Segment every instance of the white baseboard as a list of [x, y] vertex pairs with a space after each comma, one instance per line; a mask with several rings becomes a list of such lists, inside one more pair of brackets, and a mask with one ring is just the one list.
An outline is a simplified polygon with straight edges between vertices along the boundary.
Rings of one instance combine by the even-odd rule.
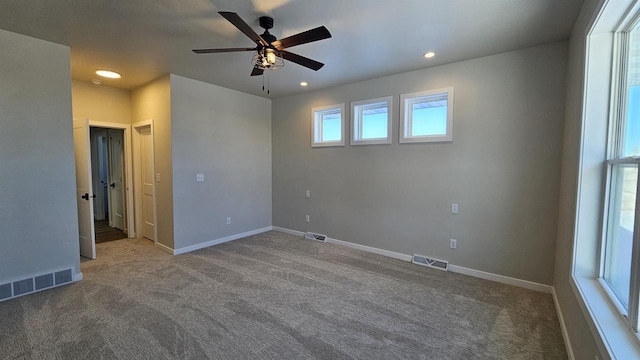
[[172, 250], [173, 255], [178, 255], [190, 252], [204, 248], [235, 240], [245, 237], [249, 236], [254, 235], [272, 230], [272, 226], [266, 227], [238, 234], [236, 234], [221, 238], [193, 245]]
[[553, 290], [552, 286], [529, 281], [492, 273], [482, 271], [449, 264], [449, 271], [462, 274], [497, 282], [520, 287], [551, 294]]
[[156, 247], [161, 250], [170, 254], [174, 255], [174, 250], [167, 246], [160, 243], [156, 241], [154, 243], [155, 247]]
[[363, 245], [349, 242], [335, 239], [331, 238], [327, 238], [327, 242], [360, 250], [372, 253], [389, 257], [400, 260], [409, 262], [412, 260], [412, 256], [410, 255], [399, 253], [381, 249]]
[[290, 234], [293, 235], [300, 236], [304, 236], [305, 233], [301, 231], [293, 230], [286, 228], [276, 226], [272, 226], [272, 230]]
[[552, 292], [553, 300], [555, 305], [557, 316], [559, 320], [560, 325], [567, 353], [569, 360], [575, 360], [575, 357], [573, 353], [571, 344], [567, 328], [565, 323], [564, 318], [557, 295], [554, 288], [552, 288]]
[[[488, 280], [543, 292], [551, 294], [553, 290], [552, 286], [515, 278], [463, 267], [449, 263], [449, 271]], [[327, 242], [373, 253], [409, 262], [412, 260], [412, 255], [405, 254], [353, 243], [327, 237]], [[304, 232], [299, 231], [276, 226], [272, 226], [273, 230], [299, 236], [303, 236]]]

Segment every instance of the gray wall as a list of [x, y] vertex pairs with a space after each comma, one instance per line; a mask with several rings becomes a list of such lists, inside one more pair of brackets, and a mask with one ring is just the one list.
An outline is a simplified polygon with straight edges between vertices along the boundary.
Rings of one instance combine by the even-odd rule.
[[565, 119], [563, 137], [562, 167], [559, 203], [559, 211], [554, 286], [559, 303], [567, 329], [574, 354], [576, 359], [593, 359], [598, 352], [597, 344], [590, 329], [570, 284], [576, 213], [577, 185], [582, 123], [583, 91], [585, 72], [585, 59], [586, 55], [585, 42], [587, 28], [592, 17], [599, 9], [599, 0], [586, 0], [579, 17], [574, 27], [570, 41], [569, 52]]
[[[172, 135], [175, 249], [198, 244], [204, 242], [269, 226], [271, 222], [271, 100], [171, 74], [171, 117]], [[196, 182], [196, 173], [205, 173], [205, 182]], [[232, 217], [232, 225], [226, 225], [226, 217]]]
[[[564, 109], [567, 42], [552, 44], [350, 84], [324, 90], [273, 100], [273, 225], [303, 231], [316, 231], [337, 239], [407, 254], [417, 253], [449, 260], [452, 264], [550, 285], [553, 281], [563, 116]], [[393, 145], [310, 148], [310, 107], [346, 102], [348, 110], [350, 101], [394, 95]], [[454, 122], [454, 142], [445, 144], [398, 144], [399, 94], [440, 88], [455, 87]], [[458, 250], [449, 250], [449, 238], [458, 239]], [[459, 203], [459, 215], [451, 215], [451, 203]], [[312, 198], [305, 198], [305, 189], [311, 190]], [[305, 213], [310, 215], [312, 223], [305, 223]]]
[[171, 114], [171, 100], [170, 77], [167, 75], [135, 89], [131, 93], [132, 117], [133, 123], [154, 119], [154, 164], [156, 174], [160, 174], [160, 182], [156, 182], [156, 192], [157, 242], [169, 248], [174, 249], [173, 197], [172, 154]]
[[70, 267], [79, 272], [79, 244], [75, 186], [75, 174], [72, 117], [70, 60], [68, 47], [0, 30], [0, 147], [0, 242], [0, 282]]

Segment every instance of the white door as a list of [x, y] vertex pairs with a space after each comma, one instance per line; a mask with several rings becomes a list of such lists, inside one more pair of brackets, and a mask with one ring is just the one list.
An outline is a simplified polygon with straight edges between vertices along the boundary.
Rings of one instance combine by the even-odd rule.
[[154, 194], [154, 181], [153, 146], [153, 139], [151, 133], [151, 126], [140, 129], [141, 148], [142, 184], [142, 200], [143, 204], [142, 208], [143, 216], [143, 237], [154, 241], [155, 226], [154, 221], [155, 217]]
[[90, 153], [90, 138], [88, 120], [74, 120], [73, 131], [74, 137], [76, 176], [78, 217], [79, 231], [80, 255], [92, 259], [96, 258], [94, 225], [93, 218], [93, 202], [91, 170]]
[[110, 226], [117, 228], [121, 230], [125, 230], [125, 213], [123, 185], [123, 172], [124, 158], [123, 159], [124, 150], [123, 131], [108, 129], [109, 145], [109, 207], [109, 220]]

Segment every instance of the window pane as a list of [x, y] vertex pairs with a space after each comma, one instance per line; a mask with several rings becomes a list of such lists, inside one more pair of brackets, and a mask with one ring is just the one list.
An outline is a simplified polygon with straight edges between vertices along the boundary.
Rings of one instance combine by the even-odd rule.
[[341, 115], [338, 113], [334, 114], [324, 114], [322, 117], [322, 142], [331, 141], [337, 141], [341, 140]]
[[441, 101], [412, 104], [412, 115], [411, 132], [410, 136], [446, 135], [447, 115], [447, 104], [445, 99]]
[[640, 30], [635, 30], [631, 32], [630, 41], [628, 81], [627, 98], [627, 113], [624, 132], [624, 136], [623, 157], [632, 156], [640, 156]]
[[388, 111], [386, 106], [381, 108], [367, 109], [362, 112], [362, 139], [373, 139], [386, 138], [388, 130]]
[[638, 165], [614, 165], [612, 171], [609, 210], [606, 248], [605, 253], [605, 265], [604, 278], [627, 311], [628, 306], [630, 286], [631, 264], [636, 197], [638, 176]]

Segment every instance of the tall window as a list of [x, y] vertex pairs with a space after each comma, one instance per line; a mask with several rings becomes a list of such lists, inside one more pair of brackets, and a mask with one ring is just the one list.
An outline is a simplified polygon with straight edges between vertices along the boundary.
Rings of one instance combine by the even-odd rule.
[[612, 104], [614, 112], [610, 128], [609, 151], [607, 162], [607, 190], [604, 213], [604, 223], [602, 257], [600, 274], [602, 283], [619, 310], [629, 321], [632, 328], [637, 332], [639, 328], [638, 317], [640, 301], [640, 256], [636, 255], [640, 249], [638, 216], [639, 202], [638, 191], [639, 187], [638, 172], [640, 161], [640, 27], [636, 25], [629, 31], [618, 33], [619, 51], [618, 75], [614, 80]]
[[311, 141], [312, 147], [333, 146], [343, 146], [345, 142], [344, 139], [344, 104], [334, 105], [312, 108], [311, 117], [311, 124], [312, 128]]

